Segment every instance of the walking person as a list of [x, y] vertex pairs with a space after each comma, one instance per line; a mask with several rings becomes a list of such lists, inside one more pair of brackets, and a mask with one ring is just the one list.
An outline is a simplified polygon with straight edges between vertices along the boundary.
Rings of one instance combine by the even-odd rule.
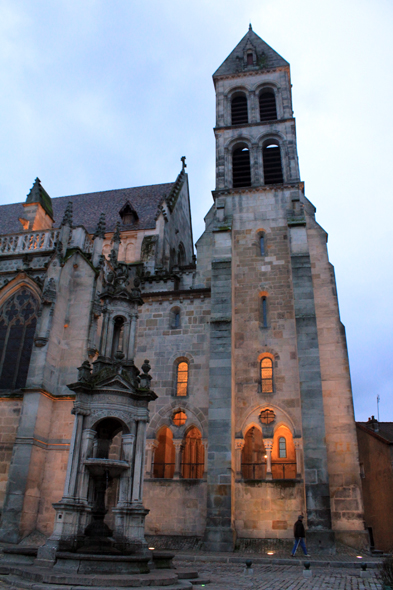
[[305, 529], [303, 523], [303, 515], [299, 515], [297, 520], [294, 525], [294, 532], [295, 542], [292, 550], [291, 557], [294, 557], [299, 546], [300, 545], [303, 551], [304, 555], [308, 555], [307, 550], [305, 543]]

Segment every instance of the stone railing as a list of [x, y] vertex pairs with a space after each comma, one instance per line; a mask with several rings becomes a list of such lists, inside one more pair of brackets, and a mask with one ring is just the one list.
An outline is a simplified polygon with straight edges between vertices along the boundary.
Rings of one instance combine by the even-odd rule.
[[[18, 254], [41, 251], [50, 251], [54, 249], [60, 233], [59, 229], [30, 232], [25, 232], [18, 234], [0, 236], [0, 256], [14, 254]], [[72, 230], [69, 241], [69, 247], [78, 247], [86, 253], [91, 253], [93, 248], [93, 242], [87, 232], [83, 227], [72, 228]]]
[[27, 252], [53, 250], [54, 248], [60, 232], [59, 230], [45, 230], [47, 231], [24, 232], [19, 234], [0, 236], [0, 255], [15, 254]]

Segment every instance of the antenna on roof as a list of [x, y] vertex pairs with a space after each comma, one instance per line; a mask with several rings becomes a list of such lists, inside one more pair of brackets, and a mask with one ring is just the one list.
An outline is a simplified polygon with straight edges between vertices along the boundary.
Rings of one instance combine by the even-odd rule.
[[380, 401], [380, 397], [378, 393], [377, 398], [377, 410], [378, 422], [380, 421], [379, 406]]

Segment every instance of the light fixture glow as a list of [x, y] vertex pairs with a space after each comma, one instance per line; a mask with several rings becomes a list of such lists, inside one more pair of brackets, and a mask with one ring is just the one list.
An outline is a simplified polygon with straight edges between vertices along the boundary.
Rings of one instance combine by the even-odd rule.
[[153, 547], [149, 547], [149, 550], [153, 550], [156, 548]]
[[356, 557], [359, 559], [362, 559], [362, 556], [357, 555]]
[[266, 553], [269, 555], [273, 555], [275, 553], [271, 551], [270, 551]]

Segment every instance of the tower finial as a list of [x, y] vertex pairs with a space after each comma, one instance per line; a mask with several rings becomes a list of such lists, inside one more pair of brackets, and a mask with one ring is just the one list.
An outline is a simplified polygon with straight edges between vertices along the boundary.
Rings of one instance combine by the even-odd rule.
[[249, 27], [249, 31], [252, 31], [252, 25], [250, 22]]
[[182, 171], [184, 171], [187, 166], [186, 162], [185, 164], [186, 157], [184, 155], [182, 158], [181, 156], [182, 166]]
[[73, 210], [73, 206], [72, 201], [69, 201], [66, 208], [61, 224], [61, 227], [65, 225], [67, 225], [70, 227], [72, 227]]
[[96, 238], [105, 238], [105, 231], [106, 227], [105, 218], [105, 214], [101, 212], [99, 219], [93, 238], [93, 240]]

